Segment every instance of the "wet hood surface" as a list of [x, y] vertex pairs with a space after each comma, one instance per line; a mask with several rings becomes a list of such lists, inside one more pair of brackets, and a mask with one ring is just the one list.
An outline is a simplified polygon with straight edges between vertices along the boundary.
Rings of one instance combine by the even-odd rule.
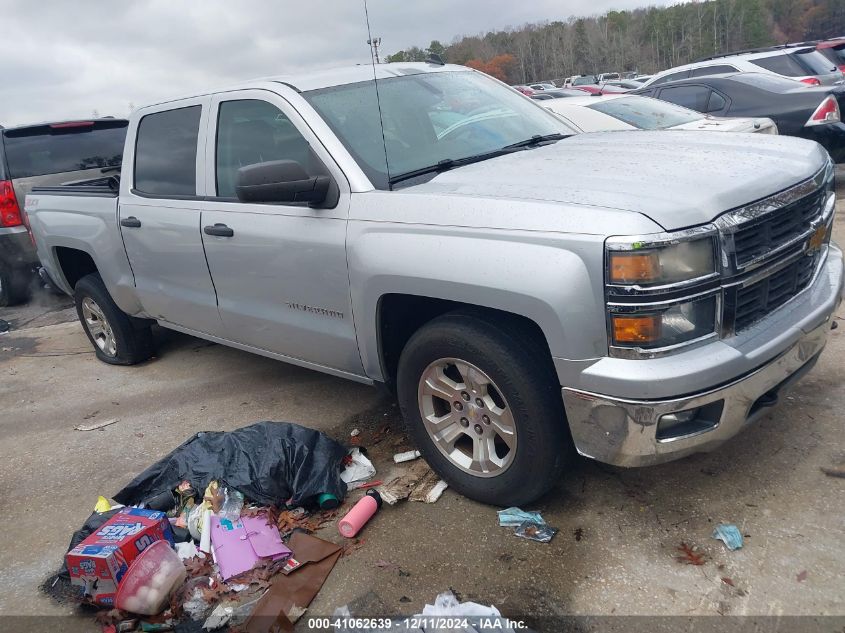
[[783, 190], [816, 174], [826, 164], [826, 152], [816, 143], [790, 137], [753, 134], [671, 131], [663, 132], [633, 131], [584, 134], [567, 138], [556, 143], [465, 166], [440, 174], [430, 181], [407, 189], [416, 193], [544, 201], [593, 206], [641, 213], [669, 230], [705, 224], [725, 212]]

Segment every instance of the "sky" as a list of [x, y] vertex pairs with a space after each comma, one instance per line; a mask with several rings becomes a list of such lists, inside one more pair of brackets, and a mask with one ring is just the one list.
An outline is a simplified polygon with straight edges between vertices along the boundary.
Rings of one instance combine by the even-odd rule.
[[[133, 0], [129, 1], [99, 0], [3, 0], [0, 50], [0, 125], [8, 126], [41, 121], [77, 119], [100, 115], [127, 116], [131, 106], [140, 106], [257, 77], [369, 62], [369, 48], [362, 0]], [[396, 0], [368, 0], [373, 37], [381, 37], [385, 55], [415, 45], [425, 47], [433, 38], [447, 44], [456, 36], [490, 31], [532, 22], [566, 19], [570, 15], [587, 16], [611, 10], [673, 4], [678, 0], [421, 0], [412, 3]]]

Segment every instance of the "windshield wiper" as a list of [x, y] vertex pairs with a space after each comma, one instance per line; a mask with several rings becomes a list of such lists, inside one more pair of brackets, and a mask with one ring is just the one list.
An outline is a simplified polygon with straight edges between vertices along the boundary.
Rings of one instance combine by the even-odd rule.
[[486, 160], [518, 151], [530, 146], [545, 142], [552, 142], [567, 138], [567, 135], [558, 133], [543, 135], [535, 135], [528, 139], [487, 152], [459, 159], [448, 158], [440, 161], [438, 163], [396, 175], [390, 178], [389, 183], [391, 185], [420, 176], [433, 173], [438, 173], [462, 166]]
[[512, 149], [533, 146], [545, 142], [553, 142], [567, 138], [567, 135], [559, 133], [550, 133], [552, 134], [540, 135], [535, 135], [528, 139], [505, 146], [503, 149]]

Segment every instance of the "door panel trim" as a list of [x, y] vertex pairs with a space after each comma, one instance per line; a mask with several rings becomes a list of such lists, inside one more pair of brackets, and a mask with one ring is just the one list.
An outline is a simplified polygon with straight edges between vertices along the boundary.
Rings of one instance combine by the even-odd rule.
[[375, 381], [369, 377], [336, 369], [289, 356], [273, 352], [260, 348], [240, 343], [164, 321], [156, 321], [161, 326], [176, 331], [244, 351], [256, 354], [297, 366], [342, 378], [367, 385], [374, 385]]

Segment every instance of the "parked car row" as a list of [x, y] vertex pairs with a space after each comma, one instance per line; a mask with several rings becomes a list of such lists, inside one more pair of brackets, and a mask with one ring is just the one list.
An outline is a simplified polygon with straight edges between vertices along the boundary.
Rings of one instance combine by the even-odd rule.
[[0, 306], [15, 305], [28, 297], [38, 262], [35, 246], [25, 225], [26, 219], [21, 210], [26, 195], [36, 186], [67, 184], [99, 184], [111, 174], [119, 171], [128, 121], [124, 119], [103, 118], [87, 121], [66, 121], [0, 129]]
[[845, 39], [822, 44], [804, 45], [788, 45], [736, 52], [708, 57], [698, 61], [666, 70], [655, 75], [643, 85], [649, 87], [685, 79], [741, 72], [754, 72], [789, 78], [812, 86], [841, 84], [845, 78], [841, 67], [845, 62], [838, 57], [841, 51], [840, 45], [845, 49]]
[[[717, 118], [741, 118], [758, 121], [771, 121], [773, 125], [761, 124], [761, 130], [818, 141], [838, 164], [845, 162], [845, 124], [842, 120], [842, 111], [845, 105], [845, 37], [819, 42], [806, 42], [715, 56], [658, 73], [650, 78], [610, 79], [604, 84], [580, 83], [599, 81], [600, 76], [589, 75], [568, 78], [571, 88], [550, 88], [545, 85], [542, 92], [531, 92], [530, 96], [560, 114], [566, 114], [571, 121], [584, 120], [583, 130], [614, 129], [619, 123], [601, 119], [595, 111], [602, 106], [582, 100], [585, 92], [597, 96], [618, 93], [628, 93], [669, 102], [707, 116], [702, 129], [725, 130], [736, 124], [721, 122]], [[643, 121], [658, 115], [658, 107], [646, 108], [646, 101], [640, 101]], [[661, 129], [672, 127], [656, 119], [654, 124]], [[577, 112], [579, 108], [592, 108], [592, 112]], [[568, 103], [552, 103], [565, 97]]]
[[781, 134], [805, 138], [819, 142], [837, 163], [845, 162], [845, 126], [840, 115], [845, 105], [845, 86], [806, 86], [773, 74], [751, 73], [734, 73], [710, 77], [691, 78], [643, 88], [633, 93], [657, 98], [713, 116], [724, 117], [767, 117], [773, 120]]

